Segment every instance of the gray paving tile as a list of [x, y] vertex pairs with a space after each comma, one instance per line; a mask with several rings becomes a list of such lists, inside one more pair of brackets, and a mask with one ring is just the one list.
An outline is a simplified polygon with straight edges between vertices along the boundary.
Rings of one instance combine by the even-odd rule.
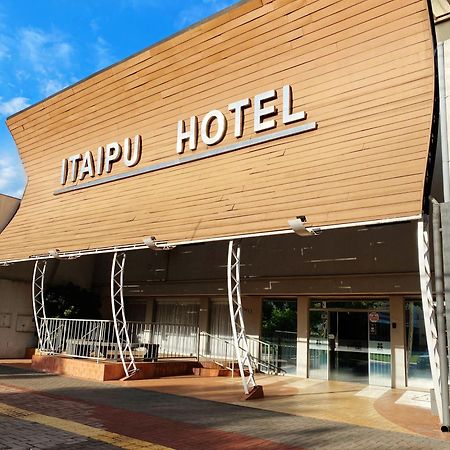
[[245, 436], [269, 440], [275, 443], [310, 449], [325, 449], [342, 450], [360, 449], [364, 450], [379, 449], [437, 449], [448, 450], [450, 446], [448, 442], [410, 434], [400, 433], [312, 418], [256, 409], [146, 390], [126, 388], [113, 384], [95, 382], [51, 375], [44, 375], [0, 365], [0, 383], [8, 384], [70, 399], [123, 409], [125, 415], [129, 411], [182, 422], [189, 424], [238, 434]]

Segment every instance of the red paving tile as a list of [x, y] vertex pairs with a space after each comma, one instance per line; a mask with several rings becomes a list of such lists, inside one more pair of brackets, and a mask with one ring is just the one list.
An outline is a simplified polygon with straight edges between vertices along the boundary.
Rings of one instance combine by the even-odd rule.
[[380, 415], [406, 429], [418, 434], [436, 439], [448, 440], [450, 449], [450, 433], [441, 433], [440, 426], [439, 418], [431, 415], [429, 410], [425, 410], [419, 407], [413, 407], [396, 404], [394, 403], [402, 396], [401, 392], [390, 391], [381, 398], [374, 402], [374, 406], [376, 410]]
[[[37, 374], [28, 370], [14, 370], [0, 365], [2, 375], [0, 387], [0, 402], [55, 418], [63, 419], [78, 423], [145, 442], [149, 442], [183, 450], [197, 449], [226, 450], [252, 448], [290, 450], [303, 448], [336, 450], [388, 448], [428, 449], [445, 450], [449, 449], [447, 439], [440, 432], [434, 417], [430, 423], [430, 411], [418, 411], [412, 416], [418, 416], [407, 426], [412, 408], [394, 404], [400, 391], [390, 391], [377, 400], [354, 396], [360, 389], [349, 389], [348, 385], [330, 385], [292, 379], [266, 381], [282, 385], [272, 400], [283, 408], [276, 410], [267, 409], [267, 401], [249, 408], [230, 404], [216, 392], [221, 392], [227, 398], [235, 392], [239, 383], [210, 380], [208, 386], [191, 379], [153, 380], [144, 390], [141, 382], [113, 383], [97, 383], [66, 377]], [[384, 428], [381, 419], [390, 418], [398, 424], [398, 412], [404, 409], [404, 425], [399, 432]], [[348, 410], [358, 412], [369, 425], [361, 425], [341, 419]], [[427, 418], [423, 423], [422, 437], [417, 434], [420, 414]], [[200, 389], [204, 395], [194, 398]], [[155, 388], [162, 383], [161, 392]], [[333, 412], [333, 419], [327, 412]]]
[[237, 450], [242, 449], [256, 448], [266, 450], [301, 450], [301, 447], [295, 447], [237, 433], [228, 432], [202, 426], [197, 426], [177, 421], [109, 406], [97, 405], [53, 395], [42, 394], [8, 385], [0, 384], [0, 402], [33, 412], [73, 421], [130, 437], [182, 450], [205, 449]]

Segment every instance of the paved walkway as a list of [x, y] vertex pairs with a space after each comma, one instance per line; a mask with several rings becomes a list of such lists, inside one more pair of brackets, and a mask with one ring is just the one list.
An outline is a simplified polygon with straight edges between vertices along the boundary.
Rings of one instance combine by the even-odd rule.
[[[221, 379], [177, 378], [128, 382], [99, 383], [60, 376], [36, 373], [23, 366], [0, 365], [0, 449], [110, 449], [115, 448], [138, 449], [261, 449], [265, 450], [314, 449], [450, 449], [450, 437], [432, 429], [437, 423], [426, 409], [410, 406], [399, 405], [400, 409], [423, 417], [425, 436], [389, 419], [389, 411], [381, 412], [370, 406], [367, 417], [383, 421], [366, 426], [356, 424], [350, 420], [349, 403], [345, 403], [345, 385], [348, 391], [354, 391], [354, 386], [344, 383], [333, 385], [342, 401], [331, 402], [336, 420], [329, 420], [317, 405], [318, 398], [333, 396], [329, 389], [325, 395], [318, 382], [300, 387], [298, 379], [269, 377], [260, 380], [265, 384], [267, 399], [242, 404], [237, 400], [240, 389], [239, 380]], [[380, 398], [368, 397], [365, 404], [361, 399], [358, 411], [365, 405], [380, 403], [385, 394], [389, 397], [393, 394], [388, 390]], [[294, 406], [299, 403], [298, 390], [303, 394], [302, 409]], [[378, 411], [374, 416], [372, 409]]]

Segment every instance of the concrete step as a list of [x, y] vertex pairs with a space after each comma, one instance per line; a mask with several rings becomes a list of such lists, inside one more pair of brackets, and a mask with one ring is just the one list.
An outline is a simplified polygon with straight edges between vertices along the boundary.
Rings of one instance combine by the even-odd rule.
[[228, 376], [229, 371], [230, 370], [217, 367], [216, 368], [204, 367], [201, 367], [197, 368], [193, 368], [193, 371], [194, 375], [205, 377], [211, 377]]
[[[233, 377], [231, 376], [239, 377], [240, 373], [237, 364], [237, 362], [234, 371], [227, 368], [218, 363], [211, 361], [203, 361], [199, 364], [203, 367], [193, 368], [193, 373], [198, 376], [211, 377]], [[248, 376], [249, 375], [248, 371], [245, 371], [245, 375]]]

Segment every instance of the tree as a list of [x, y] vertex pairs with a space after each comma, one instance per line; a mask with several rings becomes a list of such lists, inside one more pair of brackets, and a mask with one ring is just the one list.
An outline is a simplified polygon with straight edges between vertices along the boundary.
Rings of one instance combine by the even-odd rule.
[[94, 319], [101, 319], [100, 311], [101, 303], [100, 299], [98, 295], [71, 283], [66, 284], [49, 288], [45, 295], [46, 315], [50, 318], [71, 318]]
[[296, 305], [291, 302], [286, 301], [282, 302], [278, 301], [265, 301], [263, 304], [263, 310], [262, 333], [264, 337], [270, 337], [274, 335], [276, 330], [281, 331], [293, 332], [297, 330], [297, 316]]

